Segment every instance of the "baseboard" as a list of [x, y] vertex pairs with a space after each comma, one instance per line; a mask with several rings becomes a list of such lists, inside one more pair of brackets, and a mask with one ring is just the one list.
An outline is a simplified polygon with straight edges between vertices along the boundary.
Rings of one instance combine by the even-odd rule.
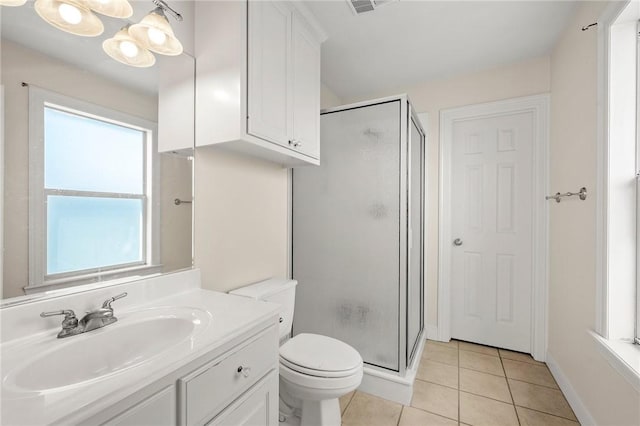
[[438, 329], [437, 325], [426, 325], [425, 329], [426, 331], [426, 339], [431, 340], [438, 340]]
[[546, 358], [546, 362], [552, 374], [566, 398], [569, 404], [573, 410], [581, 425], [586, 426], [595, 426], [596, 422], [595, 421], [569, 381], [556, 362], [551, 354], [547, 352]]

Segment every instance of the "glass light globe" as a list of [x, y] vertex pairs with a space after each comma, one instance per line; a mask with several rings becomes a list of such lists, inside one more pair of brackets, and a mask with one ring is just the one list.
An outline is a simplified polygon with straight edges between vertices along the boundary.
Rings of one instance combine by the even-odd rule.
[[148, 30], [148, 35], [151, 42], [157, 45], [161, 45], [165, 43], [166, 39], [166, 34], [156, 28], [150, 27]]
[[63, 20], [70, 24], [75, 25], [81, 22], [82, 18], [82, 15], [79, 9], [73, 5], [68, 3], [61, 3], [58, 8], [58, 11]]
[[124, 40], [119, 44], [119, 48], [123, 55], [124, 55], [129, 58], [133, 58], [137, 56], [139, 52], [139, 50], [138, 46], [134, 43], [130, 41], [126, 40]]

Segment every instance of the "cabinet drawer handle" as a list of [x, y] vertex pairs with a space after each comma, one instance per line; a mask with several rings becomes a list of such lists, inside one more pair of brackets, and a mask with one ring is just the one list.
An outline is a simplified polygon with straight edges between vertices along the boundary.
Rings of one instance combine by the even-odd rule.
[[248, 367], [239, 366], [237, 369], [237, 373], [244, 375], [243, 376], [243, 377], [248, 378], [250, 374], [252, 368]]

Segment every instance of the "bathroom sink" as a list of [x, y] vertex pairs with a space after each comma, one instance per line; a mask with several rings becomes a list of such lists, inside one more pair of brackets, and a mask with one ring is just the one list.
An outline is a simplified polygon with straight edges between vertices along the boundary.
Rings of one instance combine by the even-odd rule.
[[5, 378], [4, 385], [21, 391], [44, 391], [79, 385], [106, 378], [148, 361], [181, 344], [187, 342], [210, 322], [210, 313], [198, 309], [182, 308], [154, 308], [122, 317], [113, 325], [81, 335], [49, 341], [45, 351], [26, 359], [14, 367]]

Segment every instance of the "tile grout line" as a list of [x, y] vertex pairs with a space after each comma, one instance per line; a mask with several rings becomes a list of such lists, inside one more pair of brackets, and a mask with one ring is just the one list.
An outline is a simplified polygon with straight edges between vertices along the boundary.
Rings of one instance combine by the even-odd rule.
[[[449, 386], [427, 380], [421, 379], [414, 379], [419, 381], [433, 385], [444, 387], [451, 390], [455, 390], [464, 393], [492, 400], [497, 402], [501, 402], [509, 405], [509, 402], [485, 395], [466, 390], [463, 390]], [[507, 379], [503, 376], [497, 376], [493, 375], [493, 377], [497, 377]], [[461, 368], [470, 371], [478, 372], [476, 370], [472, 370], [463, 368]], [[422, 411], [431, 412], [422, 408]], [[443, 416], [441, 413], [437, 415]], [[412, 407], [415, 408], [420, 408], [418, 407]], [[528, 408], [527, 406], [523, 408]], [[436, 412], [432, 414], [437, 414]]]
[[523, 383], [529, 384], [530, 385], [539, 386], [547, 389], [559, 391], [561, 392], [561, 389], [558, 387], [553, 387], [536, 383], [526, 381], [521, 379], [517, 379], [509, 377], [510, 380], [517, 381]]
[[458, 390], [457, 394], [458, 400], [458, 414], [457, 418], [458, 424], [459, 426], [461, 423], [461, 393], [460, 372], [460, 344], [459, 340], [457, 344], [458, 352], [457, 350], [458, 369], [457, 373], [458, 381]]
[[572, 422], [577, 424], [580, 425], [579, 421], [575, 420], [562, 416], [543, 411], [539, 409], [532, 408], [521, 405], [516, 405], [516, 407], [519, 407], [542, 414], [546, 415], [560, 419]]
[[[463, 391], [461, 390], [460, 392], [471, 395], [497, 402], [500, 402], [504, 404], [509, 404], [509, 402], [491, 397], [484, 395], [472, 392], [467, 391]], [[511, 405], [514, 405], [512, 402]], [[526, 407], [524, 408], [529, 408], [527, 407]]]
[[457, 422], [458, 421], [454, 419], [443, 414], [433, 412], [423, 408], [418, 407], [414, 407], [410, 406], [409, 408], [410, 408], [439, 417], [446, 418], [444, 419], [455, 421]]
[[400, 424], [400, 423], [403, 413], [405, 406], [403, 403], [401, 406], [401, 409], [400, 414], [397, 421], [396, 426], [399, 426]]
[[505, 379], [511, 397], [512, 403], [513, 408], [519, 425], [521, 425], [521, 420], [520, 422], [519, 416], [515, 403], [509, 382], [509, 379], [506, 374], [506, 370], [504, 367], [502, 356], [499, 356], [500, 361], [503, 371], [505, 375]]
[[343, 415], [344, 414], [346, 413], [348, 408], [355, 397], [357, 390], [354, 390], [352, 394], [344, 408], [341, 413], [341, 420]]
[[[520, 379], [511, 378], [509, 377], [510, 380], [512, 380], [532, 385], [539, 386], [549, 389], [556, 390], [562, 390], [558, 387], [554, 387], [537, 383], [532, 382]], [[492, 376], [497, 377], [507, 378], [506, 373], [506, 369], [505, 371], [505, 375], [499, 375], [488, 372], [487, 371], [479, 370], [473, 368], [463, 367], [459, 367], [462, 369], [487, 374]], [[427, 380], [421, 379], [417, 379], [420, 380], [426, 381]], [[504, 371], [504, 367], [503, 365], [503, 369]], [[445, 386], [447, 385], [442, 385]]]

